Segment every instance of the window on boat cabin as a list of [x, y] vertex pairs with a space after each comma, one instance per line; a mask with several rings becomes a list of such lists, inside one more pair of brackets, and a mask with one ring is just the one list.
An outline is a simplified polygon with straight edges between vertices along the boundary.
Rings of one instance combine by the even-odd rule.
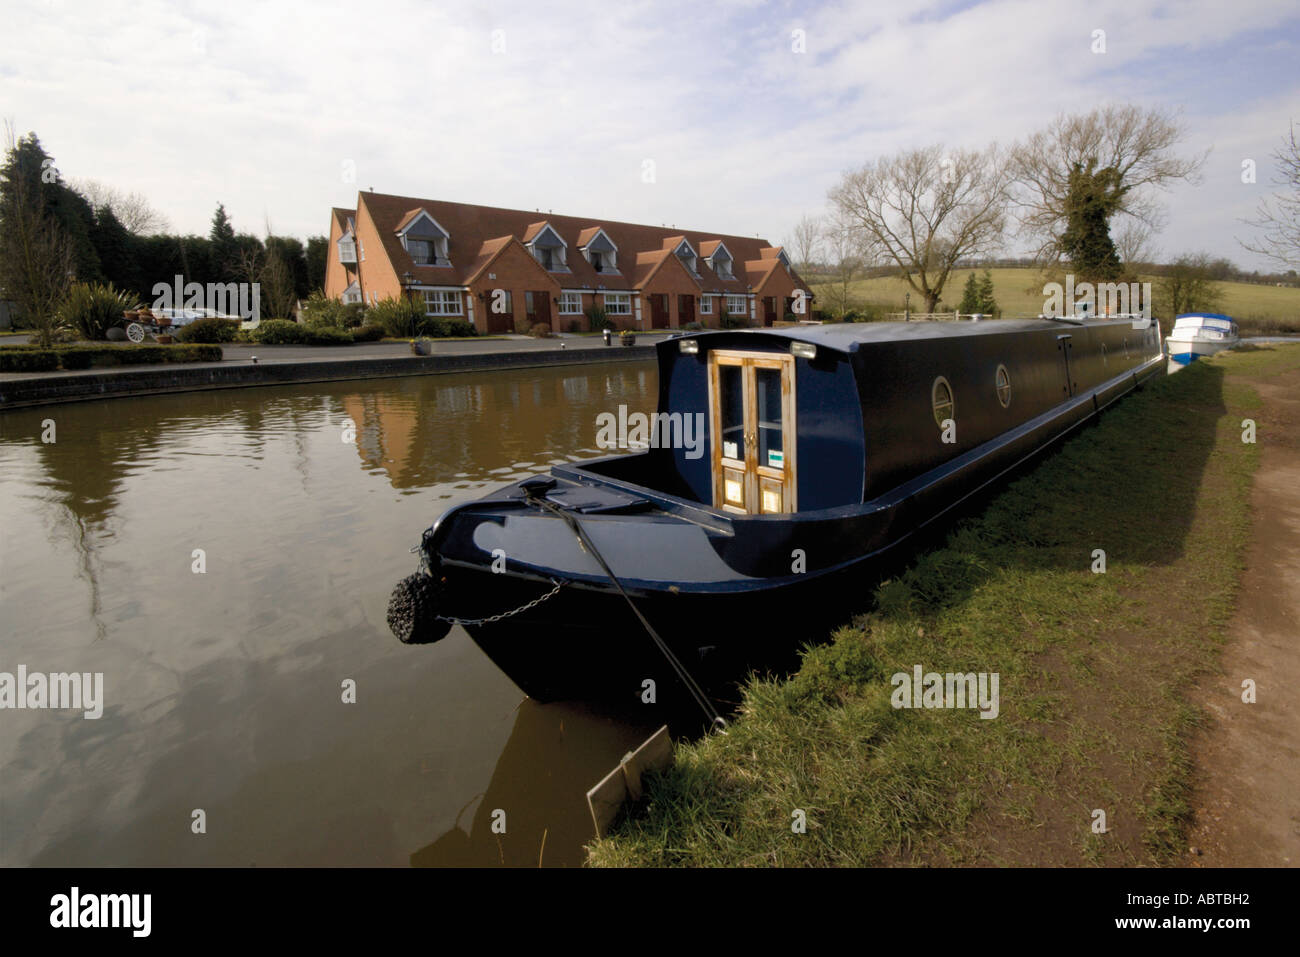
[[733, 316], [740, 315], [745, 315], [748, 313], [746, 296], [736, 295], [728, 295], [726, 298], [726, 308], [728, 313]]
[[424, 290], [423, 295], [427, 316], [456, 316], [461, 315], [461, 293], [454, 291], [436, 291]]
[[940, 428], [944, 428], [944, 422], [954, 418], [955, 405], [952, 390], [946, 378], [939, 376], [934, 381], [932, 388], [932, 408], [935, 422]]
[[581, 299], [581, 294], [574, 292], [562, 292], [560, 298], [558, 312], [562, 315], [574, 315], [581, 314], [582, 310]]
[[630, 293], [606, 293], [604, 296], [604, 307], [606, 312], [611, 315], [631, 315], [631, 310]]
[[699, 313], [702, 315], [711, 315], [712, 313], [713, 296], [703, 295], [700, 300], [700, 304]]
[[1011, 401], [1011, 385], [1008, 371], [1005, 365], [999, 364], [995, 374], [995, 386], [996, 392], [1000, 405], [1004, 408], [1008, 408]]

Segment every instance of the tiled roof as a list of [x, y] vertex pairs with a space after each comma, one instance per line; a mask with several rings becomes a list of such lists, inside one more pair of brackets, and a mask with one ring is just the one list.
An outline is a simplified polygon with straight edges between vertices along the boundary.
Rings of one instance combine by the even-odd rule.
[[[747, 264], [744, 274], [737, 268], [735, 279], [723, 280], [715, 274], [701, 256], [697, 263], [700, 286], [709, 291], [745, 292], [747, 283], [755, 284], [749, 261], [775, 265], [777, 249], [762, 239], [633, 224], [596, 218], [548, 214], [541, 220], [536, 212], [363, 192], [359, 194], [359, 208], [363, 206], [375, 224], [389, 258], [398, 276], [410, 270], [418, 277], [439, 283], [468, 285], [512, 236], [526, 242], [548, 223], [570, 247], [567, 262], [570, 272], [550, 273], [563, 288], [608, 288], [614, 290], [637, 288], [662, 264], [664, 258], [644, 259], [642, 253], [670, 253], [685, 238], [699, 253], [708, 244], [723, 241], [737, 262]], [[421, 210], [428, 212], [450, 235], [449, 252], [452, 268], [416, 266], [395, 233]], [[601, 228], [617, 248], [618, 273], [596, 272], [578, 250], [594, 237]], [[771, 273], [771, 267], [760, 270], [764, 280]]]

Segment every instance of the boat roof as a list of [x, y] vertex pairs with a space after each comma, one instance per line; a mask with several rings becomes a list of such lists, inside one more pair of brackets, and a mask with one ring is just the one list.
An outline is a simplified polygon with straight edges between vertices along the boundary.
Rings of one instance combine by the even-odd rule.
[[889, 321], [853, 323], [805, 324], [767, 328], [728, 330], [707, 330], [673, 338], [699, 338], [742, 335], [773, 336], [786, 340], [803, 341], [822, 347], [847, 353], [866, 343], [912, 340], [953, 338], [1021, 332], [1051, 328], [1064, 331], [1082, 326], [1104, 326], [1117, 323], [1131, 325], [1132, 319], [1063, 320], [1043, 319], [933, 320]]
[[1174, 318], [1177, 320], [1192, 318], [1205, 318], [1222, 320], [1232, 322], [1233, 318], [1227, 315], [1223, 314], [1203, 312], [1179, 314]]

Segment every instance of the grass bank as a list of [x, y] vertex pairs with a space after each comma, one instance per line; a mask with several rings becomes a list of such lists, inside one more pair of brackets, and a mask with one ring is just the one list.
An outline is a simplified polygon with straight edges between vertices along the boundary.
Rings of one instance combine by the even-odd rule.
[[[1300, 366], [1300, 345], [1241, 351], [1198, 363], [1129, 397], [997, 496], [981, 513], [956, 525], [946, 541], [877, 589], [873, 609], [806, 653], [800, 671], [788, 680], [752, 678], [744, 689], [742, 713], [726, 734], [678, 746], [674, 768], [648, 779], [646, 800], [607, 838], [590, 846], [590, 863], [600, 865], [1164, 864], [1185, 853], [1190, 767], [1187, 742], [1199, 712], [1186, 697], [1195, 677], [1214, 665], [1232, 605], [1250, 525], [1249, 489], [1258, 447], [1243, 443], [1241, 422], [1259, 405], [1249, 380]], [[1000, 715], [983, 721], [974, 710], [895, 710], [890, 676], [919, 664], [927, 671], [999, 673]], [[1093, 573], [1095, 549], [1106, 551], [1106, 572]], [[1105, 811], [1107, 833], [1093, 833], [1095, 810]], [[795, 811], [806, 814], [806, 833], [792, 832]]]
[[[1216, 283], [1223, 295], [1220, 311], [1236, 317], [1246, 335], [1300, 333], [1300, 288], [1283, 287], [1227, 281]], [[999, 267], [991, 270], [996, 300], [1006, 317], [1037, 316], [1044, 307], [1043, 278], [1038, 270], [1026, 267]], [[893, 311], [903, 312], [905, 294], [910, 290], [904, 280], [889, 277], [856, 281], [850, 285], [850, 298], [858, 302], [876, 304]], [[945, 288], [945, 303], [948, 307], [960, 300], [963, 287], [970, 270], [958, 270], [952, 274]], [[836, 301], [827, 284], [814, 282], [812, 286], [821, 303]], [[1142, 281], [1151, 281], [1158, 291], [1158, 278], [1144, 275]], [[922, 308], [913, 292], [911, 302], [914, 311]], [[975, 270], [978, 277], [984, 270]]]

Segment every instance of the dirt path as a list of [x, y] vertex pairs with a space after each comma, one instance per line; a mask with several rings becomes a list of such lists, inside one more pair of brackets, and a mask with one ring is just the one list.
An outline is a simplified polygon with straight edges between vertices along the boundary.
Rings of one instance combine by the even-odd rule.
[[[1211, 716], [1192, 748], [1198, 786], [1194, 796], [1195, 818], [1189, 841], [1188, 863], [1198, 866], [1300, 866], [1300, 436], [1300, 373], [1292, 372], [1269, 379], [1250, 380], [1264, 402], [1256, 417], [1261, 456], [1252, 491], [1254, 523], [1239, 600], [1222, 657], [1223, 673], [1201, 683], [1202, 699]], [[1242, 682], [1248, 678], [1255, 680], [1258, 700], [1253, 704], [1242, 703]]]

